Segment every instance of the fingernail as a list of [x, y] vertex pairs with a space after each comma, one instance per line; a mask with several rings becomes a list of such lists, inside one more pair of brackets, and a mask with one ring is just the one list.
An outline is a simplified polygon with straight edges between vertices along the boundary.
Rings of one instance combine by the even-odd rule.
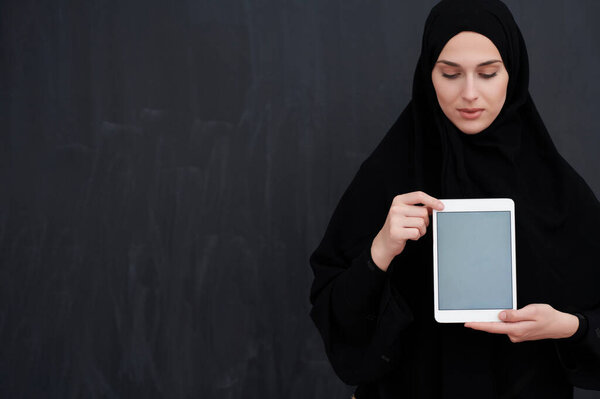
[[506, 318], [506, 312], [501, 312], [499, 317], [500, 317], [501, 320], [505, 320]]

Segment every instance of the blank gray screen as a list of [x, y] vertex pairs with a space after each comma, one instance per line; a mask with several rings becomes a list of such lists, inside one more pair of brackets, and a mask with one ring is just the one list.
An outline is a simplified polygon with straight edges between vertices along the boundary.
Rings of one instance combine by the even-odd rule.
[[437, 213], [438, 288], [439, 310], [482, 309], [499, 309], [512, 308], [512, 287], [510, 211], [482, 211], [480, 212], [445, 212]]

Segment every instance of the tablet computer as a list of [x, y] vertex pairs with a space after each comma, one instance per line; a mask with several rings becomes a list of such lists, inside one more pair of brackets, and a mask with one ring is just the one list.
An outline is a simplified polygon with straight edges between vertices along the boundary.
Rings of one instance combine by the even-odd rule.
[[445, 206], [443, 211], [433, 210], [432, 217], [434, 268], [434, 312], [435, 320], [441, 323], [453, 323], [473, 321], [500, 321], [499, 316], [500, 311], [506, 309], [516, 309], [516, 263], [514, 203], [512, 199], [502, 198], [490, 199], [441, 199]]

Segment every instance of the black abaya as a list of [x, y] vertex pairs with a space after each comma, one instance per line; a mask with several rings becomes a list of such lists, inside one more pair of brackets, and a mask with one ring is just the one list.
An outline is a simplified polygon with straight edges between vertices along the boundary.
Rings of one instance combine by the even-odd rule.
[[[589, 389], [600, 389], [600, 267], [595, 248], [600, 239], [600, 204], [586, 183], [558, 153], [529, 95], [527, 52], [520, 32], [505, 4], [495, 0], [444, 0], [434, 7], [426, 22], [421, 53], [415, 74], [412, 99], [388, 133], [362, 165], [336, 207], [322, 241], [309, 259], [315, 276], [311, 291], [311, 316], [323, 338], [327, 355], [340, 380], [357, 387], [356, 398], [571, 398], [573, 385]], [[515, 201], [516, 216], [518, 308], [531, 303], [546, 303], [561, 311], [582, 314], [583, 322], [574, 338], [513, 343], [505, 336], [467, 329], [461, 324], [437, 324], [433, 317], [432, 241], [430, 232], [417, 241], [409, 241], [403, 252], [394, 258], [386, 273], [373, 264], [370, 254], [371, 243], [383, 225], [394, 196], [419, 189], [438, 198], [468, 198], [509, 197]], [[445, 43], [457, 33], [467, 30], [485, 34], [497, 46], [510, 77], [506, 101], [500, 114], [486, 130], [473, 135], [463, 134], [446, 118], [439, 107], [431, 81], [431, 69]]]

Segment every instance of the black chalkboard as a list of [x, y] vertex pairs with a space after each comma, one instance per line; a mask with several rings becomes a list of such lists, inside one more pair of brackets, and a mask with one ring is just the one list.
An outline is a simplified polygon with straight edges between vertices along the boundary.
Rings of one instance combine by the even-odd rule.
[[[302, 2], [217, 0], [186, 1], [144, 0], [57, 1], [5, 0], [0, 6], [0, 398], [348, 398], [352, 390], [335, 377], [309, 315], [308, 293], [312, 277], [307, 258], [321, 238], [333, 208], [363, 159], [371, 152], [408, 101], [424, 20], [434, 1], [407, 2], [310, 0]], [[517, 1], [507, 1], [524, 32], [531, 58], [531, 92], [558, 148], [599, 194], [600, 190], [599, 137], [600, 82], [597, 78], [600, 2], [555, 0]]]

